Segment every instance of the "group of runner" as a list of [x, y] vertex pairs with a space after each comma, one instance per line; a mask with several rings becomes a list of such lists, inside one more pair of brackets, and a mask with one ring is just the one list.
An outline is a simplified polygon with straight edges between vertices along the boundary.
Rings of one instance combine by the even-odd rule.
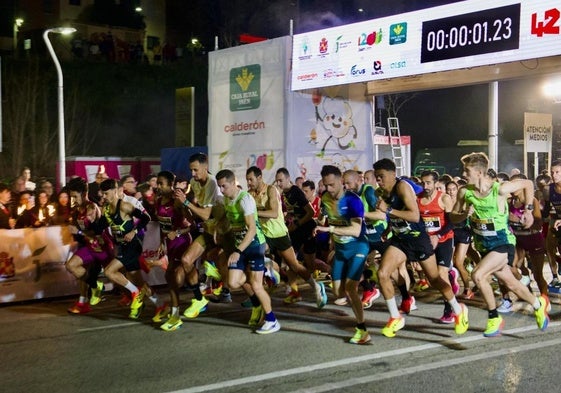
[[[490, 276], [496, 277], [506, 297], [510, 291], [533, 306], [538, 329], [545, 330], [549, 321], [548, 289], [542, 273], [533, 271], [541, 293], [536, 297], [519, 278], [519, 269], [528, 251], [534, 269], [543, 267], [543, 259], [535, 259], [535, 243], [542, 234], [531, 180], [517, 178], [500, 183], [490, 175], [488, 158], [482, 152], [463, 156], [464, 185], [450, 179], [439, 189], [440, 175], [432, 171], [423, 172], [417, 184], [411, 179], [397, 177], [395, 163], [388, 159], [379, 160], [365, 174], [352, 170], [343, 171], [328, 164], [321, 169], [321, 212], [315, 209], [304, 191], [293, 183], [286, 168], [277, 169], [274, 185], [266, 184], [259, 167], [249, 167], [246, 173], [247, 191], [243, 190], [232, 171], [223, 169], [214, 176], [209, 173], [207, 156], [199, 153], [190, 157], [189, 164], [192, 178], [186, 190], [175, 186], [175, 174], [164, 170], [157, 175], [157, 195], [152, 219], [159, 221], [162, 254], [167, 255], [166, 281], [170, 292], [169, 308], [140, 277], [142, 247], [140, 234], [150, 219], [145, 210], [119, 198], [117, 181], [109, 179], [100, 184], [104, 204], [101, 210], [88, 201], [83, 179], [71, 179], [68, 186], [77, 203], [72, 229], [80, 246], [67, 263], [68, 268], [81, 282], [81, 296], [74, 309], [80, 314], [99, 301], [103, 288], [97, 277], [102, 266], [107, 278], [131, 292], [130, 318], [138, 318], [147, 297], [155, 303], [156, 313], [153, 319], [164, 331], [174, 331], [184, 324], [179, 311], [181, 290], [187, 285], [195, 295], [182, 315], [194, 319], [207, 308], [209, 301], [199, 286], [199, 263], [204, 260], [205, 274], [222, 283], [220, 298], [231, 302], [230, 290], [241, 288], [248, 296], [253, 310], [248, 323], [259, 335], [280, 331], [264, 281], [278, 281], [278, 266], [287, 266], [293, 289], [284, 302], [291, 303], [302, 299], [295, 283], [298, 276], [312, 287], [318, 309], [324, 308], [328, 300], [324, 283], [315, 279], [313, 274], [317, 267], [318, 238], [329, 238], [332, 251], [329, 262], [332, 290], [338, 304], [349, 302], [356, 320], [355, 333], [348, 342], [363, 345], [371, 340], [363, 313], [382, 292], [390, 317], [382, 330], [383, 336], [392, 337], [406, 324], [404, 316], [417, 307], [415, 298], [410, 295], [411, 277], [406, 264], [415, 264], [431, 287], [441, 292], [445, 305], [440, 322], [454, 324], [456, 334], [464, 334], [469, 328], [468, 308], [457, 300], [456, 294], [470, 300], [474, 295], [464, 261], [467, 253], [475, 255], [471, 243], [480, 255], [470, 277], [487, 305], [489, 316], [484, 335], [488, 337], [500, 335], [505, 323], [497, 308]], [[554, 187], [548, 189], [548, 204], [561, 211], [561, 185], [558, 198]], [[399, 308], [394, 293], [397, 287], [402, 301]], [[464, 282], [464, 291], [459, 295], [458, 277]], [[266, 263], [266, 255], [277, 261], [276, 266]], [[369, 254], [380, 256], [377, 263], [370, 262]], [[559, 162], [558, 180], [561, 184], [561, 167]], [[380, 292], [373, 286], [376, 278]]]

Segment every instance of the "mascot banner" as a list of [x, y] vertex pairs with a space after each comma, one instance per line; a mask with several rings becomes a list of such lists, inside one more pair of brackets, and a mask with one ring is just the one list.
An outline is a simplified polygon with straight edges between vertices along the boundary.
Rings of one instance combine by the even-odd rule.
[[208, 86], [209, 106], [209, 148], [210, 166], [213, 173], [222, 169], [229, 169], [233, 171], [241, 185], [245, 188], [245, 172], [248, 167], [257, 166], [262, 170], [265, 181], [272, 182], [276, 168], [284, 166], [285, 130], [286, 109], [284, 96], [289, 84], [287, 72], [290, 62], [290, 37], [283, 37], [254, 44], [226, 49], [209, 53], [209, 82]]
[[287, 143], [290, 147], [286, 152], [286, 160], [290, 165], [289, 170], [293, 179], [298, 176], [317, 181], [321, 178], [320, 172], [323, 165], [335, 165], [343, 172], [350, 169], [365, 171], [372, 168], [372, 141], [370, 133], [370, 116], [371, 110], [370, 105], [365, 95], [365, 86], [361, 84], [350, 85], [322, 88], [289, 93], [290, 108], [288, 117], [289, 121], [287, 136]]

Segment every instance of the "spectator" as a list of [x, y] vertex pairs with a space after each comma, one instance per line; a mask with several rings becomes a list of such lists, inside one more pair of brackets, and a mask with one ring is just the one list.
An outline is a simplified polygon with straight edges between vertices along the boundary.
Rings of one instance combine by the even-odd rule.
[[68, 225], [71, 221], [71, 208], [70, 197], [69, 192], [67, 188], [63, 188], [59, 193], [57, 202], [55, 205], [55, 212], [53, 218], [53, 225]]
[[35, 191], [36, 187], [36, 183], [32, 182], [31, 179], [31, 171], [29, 167], [25, 167], [22, 169], [21, 176], [23, 178], [25, 182], [25, 189], [32, 191]]
[[8, 205], [11, 199], [11, 193], [10, 189], [8, 185], [4, 183], [0, 183], [0, 229], [10, 229], [14, 228], [15, 224], [15, 220], [13, 218]]
[[[16, 226], [17, 228], [30, 227], [36, 228], [46, 226], [52, 225], [55, 212], [55, 208], [53, 204], [49, 203], [48, 194], [44, 191], [40, 190], [36, 196], [36, 204], [30, 209], [26, 209], [18, 219]], [[29, 203], [33, 205], [33, 202]]]
[[102, 194], [99, 186], [101, 182], [109, 178], [109, 177], [105, 171], [105, 165], [99, 165], [98, 170], [96, 174], [94, 182], [88, 184], [88, 199], [98, 205], [102, 204], [101, 203], [101, 198]]
[[49, 180], [45, 179], [39, 183], [39, 192], [45, 192], [50, 203], [55, 203], [56, 201], [56, 196], [53, 184], [49, 181]]

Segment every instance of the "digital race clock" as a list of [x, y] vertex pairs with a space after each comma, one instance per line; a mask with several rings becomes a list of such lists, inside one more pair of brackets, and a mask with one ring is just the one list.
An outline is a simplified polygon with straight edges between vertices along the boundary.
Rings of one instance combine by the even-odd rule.
[[519, 48], [520, 26], [520, 19], [521, 7], [519, 3], [507, 6], [423, 22], [422, 29], [421, 63], [425, 63], [449, 59], [510, 50]]

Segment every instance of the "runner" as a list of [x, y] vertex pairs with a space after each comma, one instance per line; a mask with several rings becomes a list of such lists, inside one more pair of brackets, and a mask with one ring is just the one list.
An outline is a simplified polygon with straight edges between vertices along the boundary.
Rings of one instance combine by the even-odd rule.
[[346, 296], [349, 300], [356, 319], [355, 335], [348, 341], [353, 344], [364, 344], [372, 340], [365, 325], [364, 312], [360, 296], [358, 292], [358, 287], [363, 271], [369, 248], [364, 220], [364, 206], [359, 196], [351, 191], [345, 191], [343, 184], [341, 171], [337, 167], [330, 165], [324, 165], [321, 172], [322, 179], [327, 191], [322, 196], [322, 207], [326, 214], [330, 226], [317, 226], [313, 232], [330, 232], [335, 248], [335, 256], [332, 268], [333, 290], [338, 297]]
[[381, 159], [374, 164], [376, 179], [382, 192], [378, 207], [388, 217], [393, 233], [389, 247], [383, 255], [378, 274], [380, 285], [390, 313], [390, 319], [381, 332], [387, 337], [394, 337], [397, 331], [403, 328], [405, 324], [404, 318], [399, 312], [394, 295], [394, 291], [391, 274], [407, 261], [418, 261], [422, 268], [432, 287], [439, 290], [450, 304], [455, 314], [455, 334], [463, 334], [467, 331], [469, 324], [467, 307], [463, 304], [458, 303], [449, 284], [440, 277], [433, 248], [421, 218], [416, 199], [416, 194], [410, 182], [396, 178], [396, 167], [394, 162], [389, 159]]
[[265, 270], [264, 259], [266, 243], [262, 230], [258, 224], [256, 203], [254, 199], [245, 191], [240, 190], [237, 186], [234, 173], [226, 169], [218, 172], [216, 178], [217, 183], [224, 196], [225, 219], [227, 220], [228, 230], [224, 235], [223, 250], [228, 257], [229, 275], [229, 284], [232, 289], [243, 288], [247, 281], [245, 269], [249, 266], [249, 283], [252, 291], [246, 291], [253, 301], [256, 297], [264, 313], [264, 324], [255, 331], [259, 334], [270, 334], [280, 330], [280, 325], [273, 312], [269, 295], [263, 286], [264, 270]]
[[263, 181], [262, 172], [258, 167], [252, 166], [246, 170], [246, 179], [250, 195], [255, 199], [259, 224], [264, 234], [270, 249], [271, 254], [279, 253], [281, 257], [293, 272], [310, 284], [316, 294], [320, 293], [320, 296], [316, 296], [317, 307], [321, 309], [327, 304], [327, 297], [323, 283], [315, 281], [310, 271], [298, 262], [290, 237], [288, 235], [288, 229], [284, 221], [279, 193], [276, 187], [272, 185], [268, 185]]
[[451, 216], [452, 222], [460, 222], [469, 218], [476, 248], [482, 255], [482, 259], [472, 272], [472, 279], [478, 287], [486, 303], [489, 313], [487, 326], [483, 334], [487, 337], [500, 336], [504, 325], [504, 320], [498, 313], [494, 293], [489, 281], [490, 275], [494, 275], [498, 280], [521, 299], [532, 305], [535, 311], [535, 317], [539, 329], [544, 331], [547, 327], [550, 320], [546, 310], [549, 306], [549, 299], [543, 296], [535, 297], [520, 281], [515, 278], [510, 267], [513, 263], [515, 248], [515, 237], [508, 228], [508, 210], [507, 197], [512, 193], [523, 190], [523, 200], [526, 205], [520, 220], [524, 228], [530, 228], [533, 223], [533, 204], [534, 196], [533, 183], [528, 180], [518, 180], [499, 183], [495, 181], [488, 175], [489, 161], [485, 153], [471, 153], [461, 158], [468, 184], [459, 190], [458, 197]]

